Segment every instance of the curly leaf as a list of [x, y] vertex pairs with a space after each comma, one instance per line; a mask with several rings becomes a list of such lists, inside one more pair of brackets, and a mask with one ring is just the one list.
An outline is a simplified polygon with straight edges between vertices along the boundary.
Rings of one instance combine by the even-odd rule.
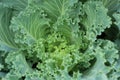
[[82, 23], [86, 28], [87, 32], [86, 33], [88, 39], [93, 41], [96, 40], [96, 36], [101, 34], [105, 29], [110, 27], [111, 23], [111, 19], [108, 15], [107, 17], [107, 10], [103, 5], [101, 2], [97, 1], [90, 1], [86, 2], [83, 6], [83, 10], [85, 11], [85, 14], [83, 18]]
[[42, 37], [47, 37], [46, 34], [48, 34], [50, 32], [49, 25], [49, 21], [51, 21], [43, 16], [40, 16], [43, 14], [39, 11], [33, 10], [32, 12], [28, 13], [30, 9], [29, 8], [27, 12], [27, 10], [19, 15], [20, 16], [16, 17], [13, 18], [11, 27], [15, 33], [15, 39], [16, 43], [22, 43], [22, 44], [26, 43], [31, 44], [31, 42], [35, 41], [41, 38]]

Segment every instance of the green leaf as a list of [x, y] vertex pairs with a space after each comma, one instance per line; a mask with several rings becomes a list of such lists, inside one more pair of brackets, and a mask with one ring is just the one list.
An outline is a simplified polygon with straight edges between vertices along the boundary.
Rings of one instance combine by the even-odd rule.
[[98, 1], [102, 1], [104, 5], [108, 10], [108, 13], [111, 17], [115, 12], [119, 11], [120, 7], [120, 0], [113, 0], [115, 1], [111, 0], [100, 0]]
[[[90, 52], [96, 56], [96, 61], [94, 65], [83, 74], [83, 78], [87, 80], [89, 79], [90, 80], [99, 80], [103, 79], [105, 80], [109, 80], [110, 76], [109, 78], [107, 74], [110, 72], [111, 72], [111, 70], [115, 68], [113, 68], [114, 64], [114, 62], [117, 58], [118, 60], [118, 53], [117, 55], [118, 51], [119, 50], [115, 49], [115, 45], [111, 42], [106, 40], [105, 41], [103, 40], [99, 40], [92, 45], [94, 46], [91, 46], [88, 50], [89, 52], [92, 51], [94, 52]], [[107, 62], [111, 63], [109, 64], [111, 65], [104, 64]]]
[[115, 19], [116, 20], [115, 23], [119, 29], [120, 32], [120, 13], [114, 13], [113, 16]]
[[[11, 19], [12, 17], [12, 9], [4, 7], [2, 7], [4, 6], [0, 4], [0, 12], [1, 10], [0, 15], [0, 41], [1, 45], [6, 46], [11, 48], [15, 48], [19, 47], [15, 44], [14, 39], [14, 34], [10, 28], [9, 29]], [[7, 48], [6, 47], [6, 49], [7, 49]]]
[[86, 30], [86, 36], [88, 39], [93, 41], [96, 40], [97, 35], [101, 35], [101, 34], [105, 29], [110, 27], [111, 23], [111, 19], [107, 14], [108, 11], [107, 10], [103, 5], [101, 2], [97, 1], [90, 1], [86, 2], [83, 6], [83, 10], [85, 11], [85, 14], [83, 18], [82, 23], [86, 28], [87, 32]]
[[[11, 27], [11, 30], [12, 28], [14, 33], [15, 31], [15, 42], [19, 44], [19, 43], [24, 44], [30, 44], [39, 39], [43, 37], [48, 37], [45, 35], [49, 34], [50, 31], [49, 26], [49, 21], [51, 21], [43, 16], [42, 15], [42, 11], [33, 10], [32, 8], [33, 11], [31, 11], [31, 7], [30, 9], [28, 9], [20, 14], [19, 16], [15, 17], [12, 19], [12, 23], [10, 27]], [[31, 12], [29, 12], [30, 10]]]
[[[27, 75], [27, 73], [31, 73], [33, 70], [32, 69], [28, 64], [26, 60], [24, 54], [23, 56], [22, 52], [18, 51], [19, 52], [13, 52], [9, 53], [5, 60], [5, 61], [10, 67], [9, 66], [10, 70], [10, 73], [9, 71], [10, 75], [13, 75], [19, 78], [21, 78], [23, 76]], [[7, 76], [6, 75], [6, 77], [7, 77]]]
[[78, 1], [76, 0], [50, 0], [52, 1], [48, 0], [44, 0], [41, 4], [41, 6], [45, 11], [49, 17], [51, 17], [54, 21], [57, 20], [58, 17], [63, 17], [61, 16], [67, 15], [68, 10], [69, 12], [69, 7], [74, 6], [72, 5]]
[[28, 7], [28, 1], [30, 0], [1, 0], [0, 3], [1, 3], [5, 6], [9, 8], [16, 9], [14, 10], [20, 11], [24, 10], [26, 7], [27, 5]]

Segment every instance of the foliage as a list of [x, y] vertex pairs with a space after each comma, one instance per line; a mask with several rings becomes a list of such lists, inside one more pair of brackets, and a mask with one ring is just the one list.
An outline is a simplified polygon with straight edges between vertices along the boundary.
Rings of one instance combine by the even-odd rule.
[[119, 53], [120, 47], [120, 1], [118, 0], [61, 0], [0, 0], [0, 78], [3, 80], [119, 80], [120, 78], [120, 51]]

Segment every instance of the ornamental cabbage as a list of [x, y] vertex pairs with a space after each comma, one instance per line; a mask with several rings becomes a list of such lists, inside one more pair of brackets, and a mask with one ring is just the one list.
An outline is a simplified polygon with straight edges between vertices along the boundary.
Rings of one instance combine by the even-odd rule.
[[3, 80], [120, 80], [120, 51], [119, 53], [120, 47], [120, 0], [63, 0], [0, 0], [0, 79]]

